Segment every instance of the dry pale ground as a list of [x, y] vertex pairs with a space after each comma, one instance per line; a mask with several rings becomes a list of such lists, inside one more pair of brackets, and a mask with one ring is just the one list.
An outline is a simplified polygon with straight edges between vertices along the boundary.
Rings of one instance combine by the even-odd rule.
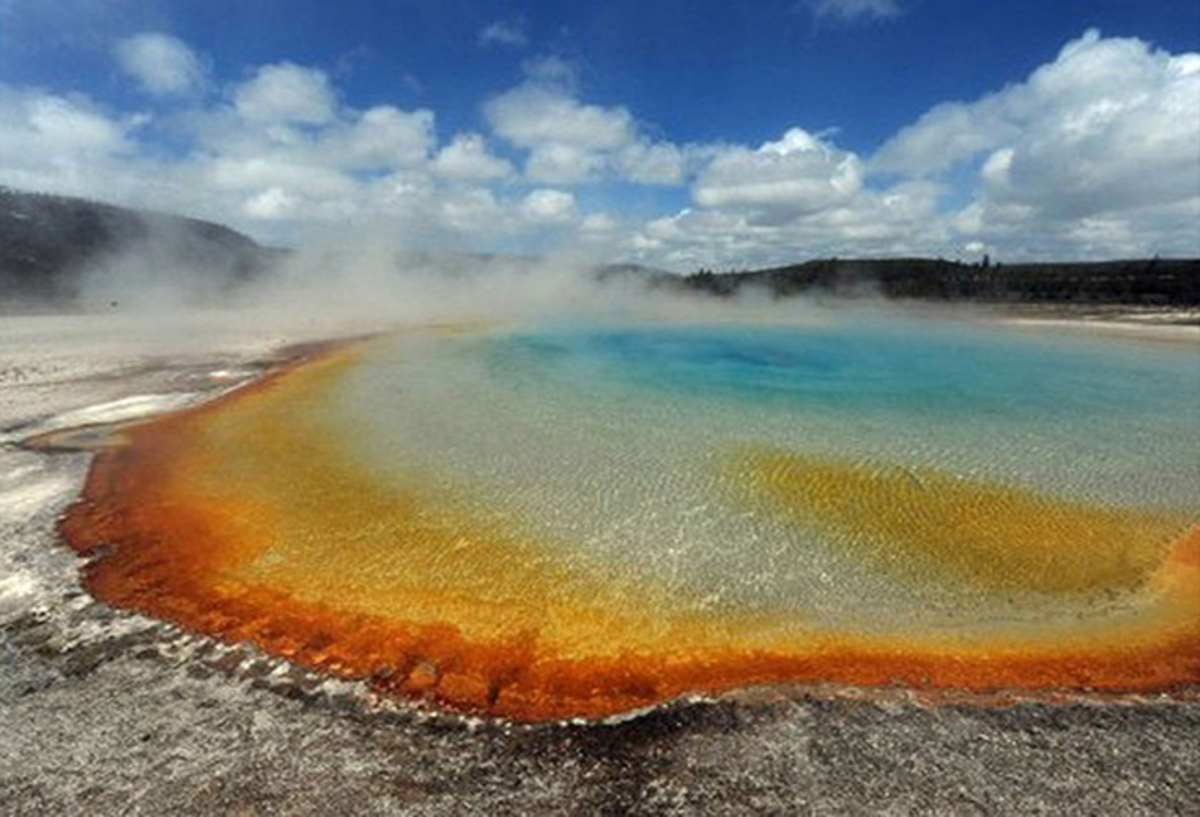
[[[357, 685], [325, 680], [242, 647], [224, 646], [94, 601], [79, 586], [77, 559], [56, 541], [53, 523], [81, 486], [89, 459], [85, 453], [32, 453], [16, 444], [35, 430], [136, 416], [214, 394], [253, 377], [290, 342], [368, 331], [361, 322], [307, 322], [245, 314], [167, 315], [134, 321], [115, 316], [0, 316], [0, 814], [453, 814], [604, 813], [803, 814], [1200, 814], [1200, 703], [1165, 700], [995, 706], [926, 706], [899, 692], [871, 700], [845, 695], [766, 691], [716, 701], [680, 703], [620, 723], [519, 728], [374, 705]], [[1186, 327], [1172, 329], [1174, 342], [1196, 342]]]

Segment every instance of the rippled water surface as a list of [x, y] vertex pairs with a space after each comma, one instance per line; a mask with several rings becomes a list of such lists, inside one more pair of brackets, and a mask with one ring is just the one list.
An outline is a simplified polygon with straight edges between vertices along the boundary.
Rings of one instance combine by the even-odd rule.
[[843, 545], [848, 534], [801, 526], [747, 502], [744, 487], [758, 450], [832, 460], [867, 469], [933, 467], [948, 474], [1034, 491], [1051, 498], [1115, 507], [1200, 508], [1200, 378], [1197, 356], [1189, 351], [1024, 336], [962, 325], [929, 325], [897, 320], [844, 320], [809, 326], [559, 326], [402, 340], [381, 347], [348, 376], [331, 409], [361, 458], [388, 478], [435, 492], [557, 544], [580, 561], [647, 576], [689, 595], [702, 607], [781, 610], [860, 618], [866, 610], [898, 605], [913, 616], [929, 614], [926, 605], [958, 605], [973, 588], [900, 582]]
[[957, 324], [831, 315], [803, 325], [575, 324], [413, 331], [318, 357], [211, 406], [128, 430], [128, 446], [99, 454], [82, 501], [62, 523], [67, 537], [89, 561], [89, 587], [98, 597], [234, 640], [242, 640], [392, 694], [523, 720], [597, 717], [634, 710], [683, 695], [771, 683], [903, 684], [932, 690], [1087, 689], [1162, 691], [1200, 680], [1200, 501], [1200, 361], [1193, 350], [1016, 335]]

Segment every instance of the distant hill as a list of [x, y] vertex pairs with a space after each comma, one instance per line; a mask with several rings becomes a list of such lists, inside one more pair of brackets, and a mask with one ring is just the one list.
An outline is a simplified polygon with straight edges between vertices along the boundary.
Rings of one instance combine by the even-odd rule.
[[[28, 193], [0, 187], [0, 307], [25, 304], [67, 307], [99, 303], [162, 285], [211, 297], [225, 293], [276, 265], [288, 252], [263, 247], [241, 233], [215, 223], [66, 197]], [[780, 297], [803, 294], [844, 296], [875, 295], [891, 298], [955, 302], [1200, 307], [1200, 259], [1141, 259], [1099, 262], [1006, 264], [984, 262], [973, 264], [929, 258], [846, 259], [832, 258], [752, 271], [719, 273], [707, 270], [684, 276], [634, 264], [609, 264], [595, 269], [599, 282], [643, 285], [668, 290], [697, 291], [726, 296], [751, 287]], [[449, 275], [466, 275], [484, 265], [495, 268], [537, 261], [528, 257], [444, 253], [435, 255], [414, 254], [404, 260], [417, 266], [430, 263]]]
[[119, 207], [76, 198], [29, 193], [0, 187], [0, 302], [69, 305], [79, 301], [92, 276], [118, 275], [118, 268], [132, 257], [157, 269], [142, 275], [148, 283], [152, 274], [195, 278], [207, 292], [221, 292], [249, 279], [272, 263], [278, 253], [227, 227], [195, 219]]
[[596, 268], [596, 279], [604, 283], [621, 282], [635, 284], [639, 283], [654, 286], [668, 282], [678, 280], [679, 276], [661, 269], [634, 263], [610, 263]]
[[663, 284], [670, 286], [728, 296], [746, 287], [762, 288], [779, 297], [804, 293], [843, 295], [872, 294], [890, 298], [989, 303], [1034, 303], [1190, 307], [1200, 306], [1200, 259], [1143, 259], [1097, 262], [1003, 264], [986, 262], [969, 264], [939, 259], [911, 258], [850, 260], [833, 258], [753, 271], [717, 273], [705, 270]]

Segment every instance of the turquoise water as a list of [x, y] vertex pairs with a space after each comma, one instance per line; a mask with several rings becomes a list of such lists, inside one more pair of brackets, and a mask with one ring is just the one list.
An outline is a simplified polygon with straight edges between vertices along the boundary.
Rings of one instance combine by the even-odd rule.
[[1031, 416], [1095, 414], [1118, 415], [1177, 412], [1195, 417], [1200, 395], [1200, 370], [1195, 353], [1146, 349], [1111, 344], [1052, 342], [963, 329], [931, 330], [903, 322], [801, 329], [731, 327], [573, 328], [512, 335], [495, 343], [489, 351], [495, 376], [516, 381], [543, 378], [586, 390], [594, 379], [611, 379], [692, 399], [734, 399], [802, 411], [814, 408], [879, 413], [974, 413]]
[[937, 598], [894, 584], [847, 558], [838, 544], [756, 515], [734, 499], [739, 475], [728, 471], [730, 453], [750, 444], [862, 464], [923, 466], [1070, 499], [1112, 506], [1200, 509], [1200, 355], [1193, 349], [1026, 335], [962, 324], [840, 318], [798, 326], [696, 325], [554, 325], [442, 337], [407, 336], [379, 345], [347, 378], [330, 407], [337, 427], [351, 430], [346, 445], [383, 478], [464, 507], [478, 516], [559, 545], [565, 557], [593, 569], [632, 573], [692, 597], [698, 606], [796, 610], [843, 621], [880, 607], [933, 614], [962, 605], [953, 587]]

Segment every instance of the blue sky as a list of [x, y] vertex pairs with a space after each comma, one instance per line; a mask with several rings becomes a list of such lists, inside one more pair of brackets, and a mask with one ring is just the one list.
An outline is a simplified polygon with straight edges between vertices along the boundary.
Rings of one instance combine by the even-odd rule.
[[1002, 4], [938, 0], [653, 0], [649, 2], [254, 2], [250, 0], [0, 0], [0, 183], [174, 210], [227, 222], [267, 242], [297, 244], [370, 228], [412, 248], [536, 252], [568, 249], [677, 268], [750, 266], [827, 255], [921, 254], [1009, 258], [1200, 255], [1200, 57], [1200, 4], [1178, 0], [1014, 0]]

